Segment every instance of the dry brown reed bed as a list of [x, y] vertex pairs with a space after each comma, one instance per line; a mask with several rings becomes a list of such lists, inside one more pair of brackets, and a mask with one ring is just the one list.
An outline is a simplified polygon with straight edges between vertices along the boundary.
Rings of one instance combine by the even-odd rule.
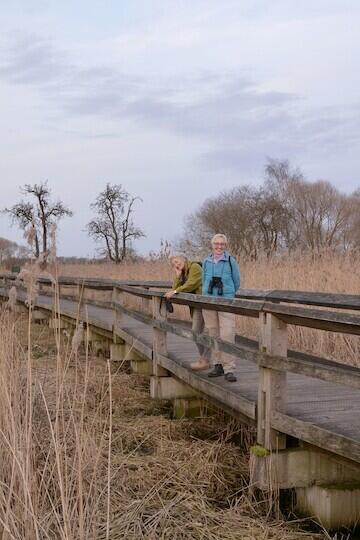
[[235, 423], [219, 415], [201, 419], [179, 421], [171, 419], [169, 405], [149, 399], [147, 382], [104, 360], [90, 357], [84, 347], [79, 355], [71, 353], [70, 338], [39, 325], [29, 325], [27, 319], [2, 312], [0, 323], [0, 381], [2, 386], [0, 409], [0, 538], [22, 540], [45, 539], [75, 540], [110, 539], [167, 539], [171, 540], [200, 539], [274, 539], [289, 540], [322, 537], [263, 515], [263, 505], [250, 497], [248, 485], [248, 447], [251, 435]]
[[[247, 288], [271, 288], [323, 292], [360, 294], [360, 255], [353, 255], [343, 256], [326, 253], [317, 256], [304, 254], [254, 261], [240, 262], [242, 278], [241, 286]], [[311, 353], [353, 365], [358, 366], [360, 362], [360, 338], [347, 335], [343, 335], [297, 327], [290, 327], [289, 338], [290, 346], [295, 349]], [[151, 280], [167, 280], [171, 278], [171, 271], [167, 261], [131, 263], [126, 262], [116, 266], [110, 263], [94, 265], [64, 265], [59, 268], [59, 275], [65, 275], [95, 277], [110, 277], [118, 279]], [[237, 328], [239, 333], [248, 337], [257, 338], [257, 324], [255, 320], [244, 317], [237, 317]], [[186, 309], [178, 309], [176, 315], [182, 317], [188, 316]]]

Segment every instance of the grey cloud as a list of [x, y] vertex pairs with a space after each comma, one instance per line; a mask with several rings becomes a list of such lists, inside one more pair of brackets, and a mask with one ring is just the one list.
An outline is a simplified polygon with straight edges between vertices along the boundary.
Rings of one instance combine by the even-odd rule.
[[13, 83], [35, 85], [43, 92], [44, 98], [52, 101], [69, 116], [88, 115], [114, 119], [129, 118], [139, 123], [178, 133], [186, 137], [197, 137], [207, 142], [216, 149], [202, 157], [203, 166], [238, 167], [240, 162], [246, 158], [251, 162], [253, 156], [279, 154], [279, 148], [286, 150], [288, 157], [317, 145], [325, 152], [338, 145], [351, 144], [358, 139], [360, 120], [359, 109], [351, 109], [344, 111], [326, 109], [304, 113], [302, 100], [297, 96], [282, 92], [266, 91], [260, 92], [252, 82], [241, 74], [219, 74], [205, 72], [193, 77], [155, 81], [123, 74], [119, 69], [100, 66], [85, 68], [75, 66], [69, 58], [55, 49], [51, 43], [32, 36], [15, 42], [7, 51], [8, 62], [0, 68], [0, 77]]
[[13, 42], [6, 51], [6, 55], [9, 59], [4, 65], [0, 66], [0, 77], [12, 82], [20, 84], [48, 84], [70, 75], [74, 68], [66, 60], [52, 45], [49, 41], [43, 40], [35, 36], [27, 36]]

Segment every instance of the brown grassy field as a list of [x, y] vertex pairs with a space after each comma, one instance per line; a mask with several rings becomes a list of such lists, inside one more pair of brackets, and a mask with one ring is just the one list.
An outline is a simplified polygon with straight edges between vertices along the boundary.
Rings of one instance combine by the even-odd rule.
[[60, 334], [43, 325], [30, 324], [26, 315], [19, 316], [3, 311], [0, 322], [0, 380], [3, 391], [0, 395], [0, 537], [4, 540], [54, 540], [143, 540], [219, 540], [299, 540], [309, 538], [325, 538], [321, 533], [305, 532], [303, 522], [289, 524], [266, 513], [267, 504], [250, 496], [248, 481], [248, 447], [252, 435], [233, 421], [219, 413], [206, 418], [180, 421], [172, 419], [170, 404], [149, 399], [148, 381], [128, 373], [126, 361], [121, 365], [91, 356], [85, 342], [76, 353], [72, 350], [70, 336], [65, 332]]
[[[271, 288], [323, 292], [360, 294], [360, 256], [338, 256], [326, 253], [320, 256], [304, 255], [260, 260], [253, 262], [240, 262], [241, 276], [241, 286], [245, 288]], [[289, 335], [290, 346], [298, 350], [315, 354], [356, 366], [360, 364], [360, 338], [356, 337], [290, 326]], [[167, 260], [157, 262], [125, 263], [116, 266], [112, 264], [64, 265], [59, 268], [59, 275], [93, 277], [107, 277], [119, 279], [150, 280], [171, 280], [171, 270]], [[237, 317], [237, 329], [240, 334], [253, 338], [257, 337], [257, 321], [243, 317]], [[184, 316], [186, 310], [178, 310], [179, 316]]]

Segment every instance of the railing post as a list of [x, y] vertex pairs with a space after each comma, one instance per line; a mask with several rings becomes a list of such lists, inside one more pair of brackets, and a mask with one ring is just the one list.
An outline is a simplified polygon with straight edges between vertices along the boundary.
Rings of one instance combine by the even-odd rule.
[[84, 291], [81, 283], [78, 283], [77, 286], [77, 300], [79, 304], [82, 304], [83, 302], [83, 297], [82, 295]]
[[[163, 330], [153, 327], [153, 376], [168, 376], [169, 372], [163, 368], [158, 364], [158, 354], [167, 355], [167, 332]], [[166, 321], [167, 317], [167, 311], [166, 313], [165, 303], [161, 301], [161, 297], [153, 296], [152, 303], [153, 319], [160, 321]]]
[[[114, 306], [113, 309], [113, 313], [114, 317], [113, 322], [113, 339], [114, 343], [117, 343], [117, 329], [120, 328], [123, 321], [123, 312], [116, 310]], [[113, 286], [112, 297], [112, 302], [118, 304], [123, 305], [124, 301], [124, 293], [115, 286], [114, 288]]]
[[[141, 303], [140, 307], [141, 311], [145, 313], [146, 314], [152, 314], [152, 301], [151, 297], [149, 298], [141, 298]], [[151, 289], [148, 287], [144, 287], [145, 289], [149, 291]]]
[[[276, 410], [281, 412], [285, 412], [286, 402], [286, 372], [282, 372], [277, 370], [259, 366], [259, 373], [258, 399], [257, 418], [257, 426], [258, 442], [266, 448], [270, 450], [282, 449], [286, 447], [286, 436], [271, 428], [271, 419], [272, 411]], [[271, 313], [261, 312], [259, 315], [259, 340], [260, 352], [271, 355], [287, 357], [287, 325]]]

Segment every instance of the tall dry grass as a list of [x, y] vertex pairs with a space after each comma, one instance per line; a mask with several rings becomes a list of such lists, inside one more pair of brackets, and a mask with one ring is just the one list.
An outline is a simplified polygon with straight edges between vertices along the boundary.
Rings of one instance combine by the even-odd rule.
[[249, 495], [248, 476], [248, 447], [251, 436], [233, 421], [219, 415], [197, 420], [172, 420], [168, 404], [150, 400], [148, 382], [129, 374], [126, 370], [89, 356], [87, 347], [84, 343], [74, 352], [72, 336], [52, 330], [45, 326], [30, 324], [27, 316], [13, 315], [6, 310], [1, 313], [0, 326], [0, 482], [0, 535], [1, 539], [32, 540], [36, 539], [83, 540], [150, 540], [214, 540], [261, 539], [298, 540], [323, 536], [301, 530], [298, 523], [291, 526], [262, 514], [262, 501], [256, 501]]
[[[154, 539], [203, 540], [270, 539], [293, 540], [318, 537], [262, 514], [263, 505], [250, 496], [248, 482], [248, 453], [249, 435], [239, 426], [220, 416], [199, 420], [173, 421], [167, 405], [148, 399], [148, 384], [105, 361], [100, 362], [90, 356], [83, 332], [76, 333], [85, 343], [70, 336], [32, 323], [28, 316], [18, 316], [3, 308], [0, 318], [0, 535], [3, 540], [59, 539], [64, 540], [122, 539], [129, 540]], [[352, 270], [352, 260], [310, 260], [294, 261], [250, 263], [242, 265], [243, 285], [247, 287], [263, 286], [310, 289], [304, 285], [306, 275], [314, 290], [324, 290], [324, 276], [329, 273], [326, 283], [329, 291], [358, 292], [358, 277]], [[139, 265], [125, 265], [120, 268], [110, 266], [60, 269], [61, 274], [93, 275], [143, 279], [168, 279], [171, 271], [165, 263], [150, 263]], [[323, 345], [316, 336], [315, 347], [309, 336], [295, 331], [290, 338], [302, 348], [324, 348], [328, 353], [331, 342], [327, 333]], [[239, 329], [253, 335], [257, 331], [244, 319], [238, 319]], [[346, 355], [347, 342], [334, 338], [334, 351]]]
[[[360, 255], [338, 255], [331, 253], [325, 253], [317, 256], [310, 254], [300, 254], [269, 259], [265, 257], [255, 261], [239, 261], [241, 272], [241, 287], [246, 288], [287, 289], [309, 291], [360, 294], [360, 274], [357, 270], [360, 264]], [[152, 280], [171, 280], [171, 269], [169, 263], [165, 260], [152, 262], [148, 261], [138, 262], [124, 262], [118, 265], [110, 263], [88, 264], [64, 264], [59, 266], [59, 275], [112, 278], [117, 279]]]
[[[264, 258], [257, 261], [239, 261], [241, 272], [241, 287], [248, 288], [285, 289], [306, 291], [360, 294], [360, 255], [339, 255], [328, 253], [316, 256], [305, 254], [268, 259]], [[343, 334], [338, 334], [298, 327], [290, 327], [289, 334], [290, 347], [305, 352], [311, 353], [356, 366], [360, 366], [360, 338]], [[171, 280], [171, 268], [165, 260], [155, 262], [125, 263], [118, 265], [108, 264], [90, 265], [62, 265], [58, 271], [62, 275], [93, 277], [110, 277], [116, 279], [153, 280]], [[243, 317], [237, 317], [237, 332], [253, 339], [258, 337], [258, 326], [256, 320]], [[187, 314], [187, 310], [177, 311], [183, 316]]]
[[[111, 378], [106, 371], [101, 373], [95, 387], [92, 380], [91, 367], [87, 353], [80, 360], [71, 353], [71, 343], [60, 340], [59, 334], [52, 337], [53, 353], [50, 366], [46, 363], [36, 366], [34, 355], [33, 327], [27, 317], [20, 319], [5, 310], [0, 315], [0, 448], [0, 520], [1, 538], [25, 540], [44, 539], [82, 539], [97, 538], [99, 523], [104, 517], [110, 485], [107, 473], [107, 458], [111, 421]], [[50, 342], [47, 335], [46, 346]]]

